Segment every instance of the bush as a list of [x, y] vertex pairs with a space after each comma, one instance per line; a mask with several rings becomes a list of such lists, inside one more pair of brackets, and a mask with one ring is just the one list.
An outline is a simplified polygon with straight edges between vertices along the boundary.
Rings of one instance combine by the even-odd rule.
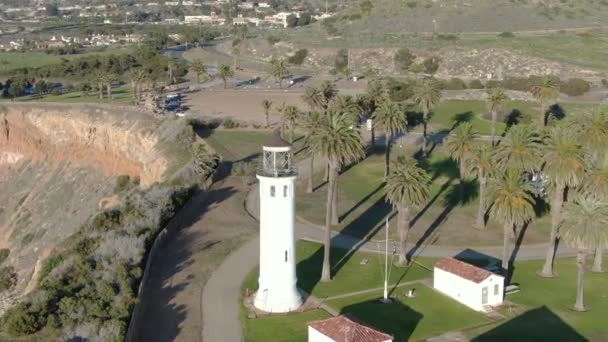
[[128, 175], [121, 175], [116, 178], [116, 183], [114, 189], [114, 194], [119, 193], [129, 188], [130, 178]]
[[516, 36], [511, 32], [503, 32], [499, 34], [498, 33], [498, 37], [503, 38], [513, 38]]
[[582, 79], [578, 78], [572, 78], [566, 82], [561, 84], [560, 88], [561, 92], [570, 96], [579, 96], [584, 94], [589, 91], [591, 87], [590, 83]]
[[240, 125], [237, 122], [231, 119], [227, 119], [223, 121], [222, 126], [227, 129], [231, 129], [236, 128]]
[[442, 86], [443, 89], [448, 90], [462, 90], [467, 89], [467, 85], [466, 84], [462, 79], [458, 78], [451, 78], [450, 80], [444, 81], [441, 82]]
[[424, 67], [424, 72], [428, 74], [432, 74], [436, 73], [439, 67], [439, 63], [440, 61], [438, 57], [433, 56], [426, 59], [422, 63]]
[[8, 266], [0, 269], [0, 291], [5, 291], [10, 289], [16, 284], [17, 280], [17, 275], [13, 267], [12, 266]]
[[62, 90], [59, 88], [55, 88], [51, 91], [51, 95], [58, 96], [62, 94]]
[[403, 71], [407, 71], [411, 67], [415, 60], [416, 56], [412, 53], [411, 53], [409, 49], [405, 48], [400, 48], [394, 56], [395, 67], [396, 66], [398, 70]]
[[459, 39], [458, 36], [457, 36], [453, 34], [437, 34], [435, 37], [436, 39], [446, 41], [455, 41]]
[[605, 86], [603, 87], [608, 88], [608, 80], [606, 79], [602, 79], [601, 82], [602, 86]]
[[393, 101], [400, 102], [405, 101], [411, 98], [414, 94], [413, 85], [412, 83], [404, 82], [393, 79], [389, 79], [386, 84], [387, 91], [390, 99]]
[[502, 87], [502, 83], [500, 81], [496, 80], [490, 80], [486, 82], [485, 87], [486, 89], [490, 89]]
[[472, 80], [469, 84], [469, 89], [483, 89], [484, 87], [483, 83], [478, 79], [474, 79], [476, 80]]
[[7, 259], [10, 254], [10, 249], [6, 248], [2, 248], [4, 249], [0, 249], [0, 264], [1, 264]]
[[308, 50], [306, 49], [300, 49], [294, 53], [294, 55], [287, 58], [287, 62], [294, 65], [299, 65], [303, 64], [304, 61], [308, 54]]
[[4, 317], [5, 327], [10, 334], [15, 336], [19, 336], [33, 333], [39, 330], [41, 326], [36, 318], [35, 313], [30, 313], [27, 307], [23, 304], [19, 304], [12, 308], [7, 311]]
[[271, 45], [275, 45], [277, 43], [281, 41], [282, 40], [278, 37], [273, 35], [268, 35], [266, 38], [267, 42]]

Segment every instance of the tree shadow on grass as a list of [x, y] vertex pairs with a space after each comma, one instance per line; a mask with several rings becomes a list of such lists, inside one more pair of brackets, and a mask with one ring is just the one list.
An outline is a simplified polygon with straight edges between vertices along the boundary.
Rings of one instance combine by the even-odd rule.
[[388, 334], [393, 335], [395, 341], [408, 341], [419, 323], [423, 318], [422, 314], [414, 310], [397, 299], [390, 303], [381, 303], [378, 298], [367, 301], [349, 305], [341, 309], [340, 313], [356, 320], [359, 320], [372, 327]]
[[[306, 292], [310, 294], [320, 281], [323, 262], [324, 249], [324, 245], [320, 245], [318, 249], [309, 257], [297, 263], [296, 269], [298, 280], [298, 287]], [[330, 260], [332, 278], [345, 263], [340, 261], [350, 257], [353, 254], [347, 249], [331, 247]]]
[[[545, 306], [543, 306], [528, 311], [472, 339], [473, 342], [513, 341], [588, 341], [588, 339], [581, 335], [573, 328]], [[542, 330], [538, 328], [542, 326]]]
[[349, 215], [356, 210], [362, 205], [367, 202], [370, 198], [383, 189], [385, 185], [385, 183], [383, 182], [371, 192], [367, 195], [361, 199], [353, 206], [343, 214], [339, 217], [339, 221], [343, 221]]
[[452, 119], [453, 123], [453, 124], [450, 130], [451, 131], [458, 127], [461, 124], [466, 122], [470, 122], [474, 119], [474, 115], [472, 111], [468, 111], [466, 112], [458, 113], [454, 115]]

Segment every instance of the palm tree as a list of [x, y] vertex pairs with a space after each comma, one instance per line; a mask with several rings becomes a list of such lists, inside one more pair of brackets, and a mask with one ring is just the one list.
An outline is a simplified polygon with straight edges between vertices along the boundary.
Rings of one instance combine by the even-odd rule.
[[268, 128], [270, 125], [270, 121], [269, 117], [270, 111], [272, 107], [272, 103], [270, 100], [266, 99], [265, 98], [262, 102], [262, 106], [264, 110], [266, 125]]
[[97, 86], [97, 90], [99, 95], [99, 99], [103, 99], [103, 93], [105, 81], [106, 74], [100, 71], [98, 71], [92, 74], [92, 83], [96, 84]]
[[511, 168], [516, 168], [522, 171], [532, 172], [540, 169], [540, 162], [542, 154], [542, 141], [541, 137], [535, 128], [529, 125], [517, 125], [511, 128], [498, 147], [495, 155], [495, 159], [498, 167], [502, 169]]
[[331, 281], [330, 262], [330, 249], [331, 227], [332, 223], [337, 223], [333, 214], [333, 208], [337, 207], [335, 192], [337, 192], [337, 183], [338, 171], [341, 166], [359, 159], [364, 156], [364, 147], [362, 143], [359, 131], [350, 128], [351, 122], [349, 117], [343, 113], [333, 112], [329, 112], [320, 119], [319, 129], [312, 133], [310, 140], [311, 148], [314, 152], [323, 156], [329, 160], [330, 170], [326, 206], [325, 231], [325, 241], [323, 267], [321, 281]]
[[597, 110], [583, 113], [574, 117], [571, 121], [571, 127], [578, 133], [579, 139], [588, 153], [590, 157], [596, 160], [603, 160], [606, 156], [605, 152], [608, 147], [608, 111]]
[[465, 160], [465, 166], [464, 168], [468, 173], [477, 175], [477, 179], [479, 184], [479, 204], [475, 227], [479, 229], [485, 228], [485, 216], [487, 209], [487, 200], [486, 189], [488, 178], [492, 176], [496, 170], [493, 153], [494, 151], [490, 146], [484, 143], [477, 143], [474, 147], [469, 156]]
[[272, 59], [270, 63], [271, 63], [271, 74], [279, 85], [280, 89], [282, 89], [282, 86], [283, 78], [290, 73], [287, 67], [286, 61], [282, 59]]
[[294, 134], [296, 122], [297, 122], [301, 114], [300, 110], [295, 106], [291, 105], [289, 105], [284, 108], [282, 112], [282, 118], [283, 122], [287, 122], [289, 125], [290, 133], [290, 137], [289, 141], [292, 145], [294, 141]]
[[381, 104], [373, 114], [373, 124], [384, 131], [386, 139], [385, 156], [385, 178], [389, 176], [391, 146], [394, 135], [405, 131], [407, 127], [407, 117], [405, 112], [394, 102], [389, 100], [381, 103]]
[[106, 74], [104, 78], [104, 80], [106, 87], [107, 95], [108, 99], [112, 100], [112, 84], [120, 80], [119, 76], [115, 74]]
[[459, 163], [459, 175], [460, 179], [459, 196], [461, 203], [464, 199], [465, 185], [465, 162], [471, 155], [475, 147], [475, 141], [478, 137], [478, 133], [473, 128], [472, 124], [468, 122], [460, 124], [448, 138], [446, 143], [446, 147], [452, 159], [453, 159]]
[[310, 86], [305, 88], [305, 92], [302, 96], [303, 101], [309, 106], [311, 110], [324, 110], [324, 102], [323, 95], [319, 88]]
[[424, 169], [418, 166], [416, 160], [412, 158], [400, 156], [393, 165], [393, 170], [386, 180], [386, 197], [388, 201], [398, 212], [397, 222], [400, 239], [400, 244], [399, 263], [404, 265], [407, 261], [406, 254], [406, 246], [408, 235], [410, 228], [410, 216], [412, 207], [418, 207], [427, 202], [430, 194], [430, 185], [431, 179]]
[[309, 175], [307, 181], [307, 188], [306, 193], [312, 193], [313, 191], [314, 161], [315, 153], [310, 143], [310, 140], [314, 132], [319, 129], [321, 114], [315, 111], [310, 111], [306, 116], [303, 121], [303, 127], [305, 131], [305, 138], [308, 154], [309, 152]]
[[503, 107], [504, 103], [510, 99], [502, 88], [494, 88], [488, 90], [487, 104], [488, 108], [491, 113], [492, 121], [491, 130], [492, 142], [492, 146], [496, 145], [495, 144], [495, 129], [497, 118], [499, 112]]
[[[607, 202], [608, 198], [608, 160], [604, 160], [600, 163], [594, 160], [588, 161], [589, 169], [585, 177], [582, 182], [580, 191], [585, 196], [594, 200]], [[591, 270], [599, 273], [603, 272], [603, 248], [601, 247], [596, 248], [593, 266]]]
[[195, 73], [196, 77], [197, 83], [200, 83], [200, 77], [204, 75], [206, 80], [208, 77], [208, 71], [207, 67], [202, 59], [197, 59], [195, 60], [194, 60], [191, 66], [192, 71]]
[[420, 85], [415, 88], [413, 99], [415, 103], [419, 106], [423, 113], [423, 143], [422, 152], [424, 156], [426, 156], [427, 138], [427, 128], [429, 117], [429, 115], [435, 106], [441, 102], [441, 92], [440, 85], [435, 79], [428, 79], [423, 81]]
[[220, 64], [218, 68], [218, 75], [222, 80], [224, 84], [224, 89], [228, 88], [227, 87], [227, 80], [235, 75], [234, 74], [234, 73], [230, 66], [226, 64]]
[[139, 68], [135, 68], [137, 69], [131, 69], [129, 75], [131, 82], [134, 94], [134, 96], [135, 100], [139, 100], [141, 97], [141, 85], [147, 80], [148, 76], [144, 69]]
[[[366, 114], [371, 118], [377, 107], [387, 98], [386, 91], [383, 85], [380, 81], [373, 81], [368, 83], [367, 90], [365, 96], [367, 100], [369, 112]], [[373, 149], [375, 146], [375, 131], [372, 123], [371, 134], [371, 144]]]
[[238, 69], [238, 57], [240, 56], [241, 52], [240, 48], [237, 46], [233, 46], [231, 50], [231, 52], [233, 56], [233, 69], [236, 70]]
[[550, 133], [546, 140], [546, 145], [543, 151], [543, 161], [544, 163], [543, 174], [547, 179], [552, 188], [553, 194], [550, 204], [551, 216], [551, 227], [549, 243], [544, 265], [540, 275], [544, 277], [553, 277], [553, 263], [558, 237], [558, 227], [561, 220], [560, 216], [565, 194], [567, 188], [571, 188], [577, 186], [583, 177], [585, 165], [583, 159], [581, 147], [571, 129], [556, 127], [550, 131]]
[[559, 95], [560, 89], [558, 81], [552, 77], [545, 77], [540, 84], [532, 87], [530, 91], [536, 100], [537, 99], [539, 101], [541, 109], [540, 124], [542, 126], [546, 126], [547, 121], [546, 114], [547, 110], [547, 106], [556, 100]]
[[173, 59], [169, 59], [167, 62], [167, 68], [169, 80], [169, 84], [175, 84], [176, 82], [174, 70], [176, 68], [177, 64], [177, 62]]
[[533, 189], [530, 184], [524, 180], [520, 171], [516, 169], [507, 169], [503, 174], [492, 179], [491, 188], [491, 198], [493, 204], [491, 208], [491, 216], [498, 222], [503, 224], [503, 240], [502, 267], [507, 275], [509, 268], [509, 242], [510, 238], [514, 238], [518, 227], [527, 223], [534, 215], [534, 202], [532, 194]]
[[322, 106], [326, 112], [328, 108], [329, 108], [332, 102], [336, 97], [338, 95], [338, 91], [334, 82], [330, 81], [323, 81], [319, 86], [319, 90], [321, 94]]
[[352, 96], [348, 95], [337, 95], [334, 99], [330, 106], [331, 111], [341, 112], [346, 114], [350, 116], [354, 125], [357, 126], [361, 116], [361, 109], [357, 102], [353, 98]]
[[210, 151], [204, 143], [197, 143], [192, 145], [192, 154], [194, 167], [194, 171], [200, 176], [202, 180], [205, 180], [214, 173], [220, 161], [220, 157], [217, 154]]
[[581, 197], [576, 201], [569, 202], [564, 207], [564, 215], [560, 227], [560, 233], [565, 242], [570, 246], [578, 249], [577, 258], [576, 262], [578, 267], [577, 288], [576, 302], [574, 306], [574, 310], [579, 311], [586, 311], [584, 300], [584, 278], [586, 266], [586, 259], [588, 250], [600, 248], [608, 246], [608, 229], [605, 228], [608, 224], [608, 207], [607, 203]]

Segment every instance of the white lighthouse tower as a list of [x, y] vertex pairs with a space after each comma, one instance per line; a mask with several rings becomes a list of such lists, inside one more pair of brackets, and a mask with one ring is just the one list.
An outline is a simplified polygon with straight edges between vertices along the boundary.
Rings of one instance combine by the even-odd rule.
[[297, 287], [294, 225], [295, 227], [295, 182], [297, 173], [291, 164], [291, 145], [282, 140], [277, 133], [272, 141], [263, 146], [263, 158], [262, 165], [256, 174], [259, 180], [260, 208], [260, 247], [259, 286], [255, 298], [254, 304], [258, 309], [268, 312], [278, 313], [296, 310], [303, 302]]

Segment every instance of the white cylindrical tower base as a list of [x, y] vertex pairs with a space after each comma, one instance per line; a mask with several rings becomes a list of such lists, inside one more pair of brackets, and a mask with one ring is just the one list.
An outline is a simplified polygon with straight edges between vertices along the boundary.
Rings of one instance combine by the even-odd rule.
[[296, 175], [290, 175], [277, 177], [258, 175], [260, 196], [260, 256], [259, 285], [254, 302], [255, 307], [266, 312], [280, 313], [294, 311], [302, 305], [302, 299], [297, 287], [295, 245], [295, 185]]

